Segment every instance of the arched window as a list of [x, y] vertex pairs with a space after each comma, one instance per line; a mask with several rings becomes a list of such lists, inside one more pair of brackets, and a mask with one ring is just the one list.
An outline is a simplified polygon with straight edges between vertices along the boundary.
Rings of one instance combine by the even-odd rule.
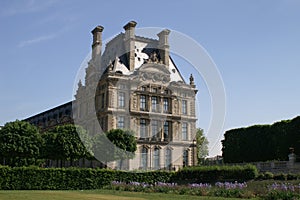
[[165, 164], [166, 168], [170, 170], [171, 169], [172, 159], [172, 150], [170, 148], [166, 148], [165, 155]]
[[143, 169], [147, 169], [148, 165], [148, 149], [145, 147], [142, 148], [141, 159], [141, 168]]
[[157, 146], [156, 148], [155, 146], [153, 154], [154, 169], [159, 169], [160, 167], [160, 150]]

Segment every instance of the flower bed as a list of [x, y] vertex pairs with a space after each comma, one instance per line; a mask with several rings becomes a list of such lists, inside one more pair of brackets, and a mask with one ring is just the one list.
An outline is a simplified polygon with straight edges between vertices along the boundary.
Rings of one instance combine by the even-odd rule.
[[260, 197], [263, 199], [271, 200], [282, 199], [300, 199], [300, 185], [288, 183], [275, 183], [268, 185], [264, 188], [265, 192], [261, 193], [256, 193], [250, 188], [248, 186], [246, 182], [241, 183], [237, 182], [218, 182], [213, 185], [208, 183], [194, 183], [183, 185], [179, 185], [176, 183], [171, 183], [157, 182], [153, 184], [136, 182], [128, 182], [128, 183], [117, 181], [113, 181], [110, 186], [107, 186], [106, 189], [118, 190], [123, 191], [139, 192], [154, 193], [154, 192], [161, 193], [168, 193], [184, 195], [211, 196], [225, 197], [238, 198], [247, 198]]
[[117, 181], [113, 181], [110, 186], [107, 187], [107, 189], [119, 190], [121, 191], [144, 192], [150, 192], [169, 193], [185, 195], [213, 196], [230, 197], [247, 197], [247, 193], [244, 189], [247, 187], [247, 183], [243, 183], [233, 182], [235, 183], [227, 182], [218, 182], [214, 185], [207, 183], [193, 183], [185, 185], [179, 185], [176, 183], [168, 183], [158, 182], [154, 184], [143, 183], [137, 182], [132, 182], [126, 183]]

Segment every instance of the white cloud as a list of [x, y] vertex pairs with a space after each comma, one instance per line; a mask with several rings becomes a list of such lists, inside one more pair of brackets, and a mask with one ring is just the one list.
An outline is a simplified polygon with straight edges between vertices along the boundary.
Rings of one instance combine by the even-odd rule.
[[19, 0], [11, 3], [10, 6], [6, 7], [2, 7], [1, 11], [1, 15], [4, 16], [11, 16], [19, 14], [31, 13], [36, 12], [42, 11], [54, 5], [57, 1], [58, 0], [49, 0], [45, 1], [33, 0], [25, 0], [21, 1]]
[[70, 26], [65, 26], [65, 27], [60, 30], [59, 30], [56, 32], [46, 35], [39, 36], [32, 39], [25, 40], [20, 42], [18, 45], [19, 49], [20, 48], [31, 45], [39, 43], [45, 41], [53, 39], [59, 36], [64, 33], [70, 29]]
[[58, 36], [58, 34], [49, 34], [51, 35], [46, 35], [38, 37], [33, 39], [22, 41], [19, 43], [18, 47], [20, 48], [31, 45], [37, 43], [48, 40], [52, 39]]

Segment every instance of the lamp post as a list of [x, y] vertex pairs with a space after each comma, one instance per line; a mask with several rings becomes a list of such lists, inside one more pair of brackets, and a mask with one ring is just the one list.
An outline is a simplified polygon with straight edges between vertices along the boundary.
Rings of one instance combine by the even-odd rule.
[[149, 151], [150, 149], [150, 171], [152, 168], [152, 161], [151, 163], [152, 159], [152, 155], [151, 151], [152, 153], [151, 139], [150, 137], [149, 143], [150, 147]]
[[193, 148], [193, 166], [197, 165], [195, 163], [195, 150], [196, 144], [195, 145], [196, 141], [196, 140], [194, 137], [192, 146]]

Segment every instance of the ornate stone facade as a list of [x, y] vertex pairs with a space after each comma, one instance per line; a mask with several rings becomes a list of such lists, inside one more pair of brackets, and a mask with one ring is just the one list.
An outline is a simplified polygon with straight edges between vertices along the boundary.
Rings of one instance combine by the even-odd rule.
[[[136, 22], [130, 22], [124, 26], [125, 32], [118, 35], [106, 44], [105, 51], [101, 54], [102, 45], [101, 36], [104, 27], [98, 26], [93, 31], [92, 57], [86, 70], [85, 85], [80, 84], [76, 96], [75, 107], [77, 111], [74, 116], [79, 123], [89, 129], [100, 126], [103, 131], [119, 128], [133, 130], [138, 143], [138, 149], [134, 159], [123, 162], [123, 166], [119, 166], [118, 162], [111, 163], [111, 167], [131, 170], [142, 169], [176, 169], [186, 165], [194, 165], [196, 159], [193, 145], [196, 129], [195, 97], [197, 92], [194, 83], [194, 79], [191, 74], [189, 85], [186, 83], [170, 57], [168, 40], [169, 30], [164, 30], [158, 33], [159, 40], [135, 36], [135, 30]], [[95, 111], [88, 110], [91, 104], [95, 104]], [[97, 120], [92, 119], [95, 114]]]
[[74, 101], [65, 104], [31, 117], [26, 120], [45, 130], [65, 122], [75, 122], [81, 125], [94, 135], [100, 132], [118, 128], [134, 130], [138, 145], [134, 159], [123, 161], [121, 167], [118, 161], [110, 163], [109, 167], [129, 170], [154, 169], [161, 169], [176, 170], [184, 166], [196, 165], [195, 140], [196, 126], [195, 97], [197, 92], [192, 74], [189, 83], [185, 82], [174, 62], [170, 57], [168, 38], [170, 31], [164, 30], [157, 34], [158, 40], [135, 35], [136, 22], [132, 21], [124, 26], [125, 32], [118, 35], [106, 44], [105, 50], [102, 54], [102, 34], [104, 27], [98, 26], [93, 30], [92, 57], [86, 69], [85, 80], [78, 82], [78, 89]]

